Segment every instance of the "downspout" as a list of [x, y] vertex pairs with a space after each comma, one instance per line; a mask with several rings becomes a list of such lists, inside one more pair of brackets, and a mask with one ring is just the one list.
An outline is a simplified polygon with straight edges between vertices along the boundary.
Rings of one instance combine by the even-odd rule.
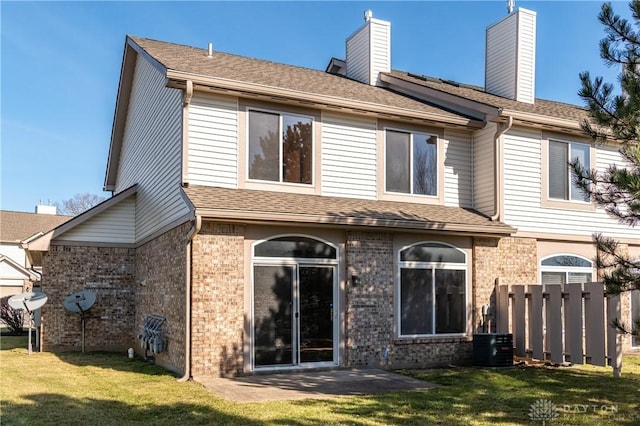
[[187, 235], [187, 243], [185, 247], [186, 262], [185, 283], [185, 364], [184, 375], [177, 380], [180, 382], [184, 382], [189, 380], [191, 376], [191, 292], [192, 288], [191, 281], [192, 242], [196, 235], [200, 232], [202, 221], [201, 216], [196, 214], [192, 226]]
[[[201, 216], [195, 214], [193, 224], [187, 235], [187, 243], [185, 247], [186, 268], [185, 273], [185, 362], [184, 375], [177, 381], [184, 382], [189, 380], [191, 376], [191, 302], [192, 304], [191, 291], [192, 290], [191, 279], [192, 241], [199, 232], [201, 228]], [[182, 132], [182, 186], [188, 186], [187, 168], [188, 154], [188, 110], [193, 94], [193, 84], [191, 80], [187, 80], [183, 101]]]
[[188, 186], [188, 172], [187, 174], [188, 166], [188, 122], [189, 108], [193, 95], [193, 84], [192, 80], [186, 80], [186, 86], [183, 99], [182, 109], [182, 163], [181, 161], [182, 186]]
[[510, 130], [513, 124], [513, 116], [507, 116], [507, 122], [497, 124], [497, 129], [494, 138], [495, 142], [494, 163], [494, 189], [495, 193], [494, 202], [494, 214], [489, 220], [496, 221], [501, 220], [501, 207], [503, 199], [502, 188], [502, 178], [503, 164], [502, 160], [503, 144], [503, 135], [509, 130]]

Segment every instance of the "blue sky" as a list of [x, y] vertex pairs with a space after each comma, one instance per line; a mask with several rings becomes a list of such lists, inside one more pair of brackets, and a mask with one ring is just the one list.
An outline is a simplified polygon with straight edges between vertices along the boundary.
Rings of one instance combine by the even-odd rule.
[[[363, 10], [372, 9], [375, 18], [391, 21], [392, 68], [479, 85], [484, 83], [484, 36], [486, 27], [506, 16], [506, 1], [500, 1], [320, 2], [204, 2], [116, 2], [35, 2], [2, 0], [0, 4], [1, 49], [0, 78], [1, 107], [0, 206], [3, 210], [32, 211], [39, 200], [57, 202], [85, 192], [106, 196], [111, 194], [102, 191], [125, 36], [128, 34], [206, 48], [210, 41], [216, 50], [316, 69], [324, 69], [331, 57], [344, 58], [344, 39], [363, 23]], [[598, 54], [598, 42], [605, 34], [596, 17], [602, 2], [552, 1], [516, 1], [516, 6], [537, 11], [537, 97], [582, 105], [576, 94], [579, 88], [578, 73], [585, 70], [615, 83], [615, 71], [604, 66]], [[615, 11], [628, 17], [627, 2], [614, 2]]]

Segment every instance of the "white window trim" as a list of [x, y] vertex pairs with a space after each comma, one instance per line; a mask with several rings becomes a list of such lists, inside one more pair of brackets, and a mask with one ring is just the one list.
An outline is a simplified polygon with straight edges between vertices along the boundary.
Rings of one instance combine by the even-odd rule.
[[[575, 254], [571, 253], [556, 253], [551, 255], [546, 256], [540, 259], [539, 264], [539, 282], [542, 283], [542, 276], [543, 272], [561, 272], [565, 273], [566, 282], [568, 282], [568, 273], [590, 273], [593, 281], [595, 274], [594, 264], [592, 260], [580, 255]], [[548, 259], [561, 256], [567, 256], [576, 257], [586, 261], [590, 263], [592, 267], [582, 267], [560, 266], [543, 266], [542, 262]]]
[[[632, 325], [635, 318], [633, 314], [634, 300], [634, 294], [639, 305], [640, 303], [640, 290], [635, 290], [630, 292], [629, 317], [629, 324]], [[640, 349], [640, 337], [636, 337], [638, 344], [634, 344], [634, 340], [633, 336], [630, 336], [630, 347], [633, 349]], [[637, 308], [640, 313], [640, 305]]]
[[[324, 239], [313, 235], [305, 234], [291, 234], [290, 233], [273, 235], [256, 241], [251, 244], [250, 284], [250, 331], [249, 335], [250, 341], [250, 367], [252, 371], [271, 371], [312, 368], [327, 367], [333, 367], [340, 364], [340, 289], [339, 266], [340, 252], [338, 246]], [[337, 318], [333, 324], [333, 332], [335, 337], [334, 344], [334, 361], [321, 362], [317, 363], [302, 363], [295, 366], [290, 365], [276, 366], [256, 366], [254, 350], [255, 337], [254, 316], [254, 266], [274, 266], [278, 265], [298, 268], [300, 264], [307, 265], [329, 266], [334, 268], [333, 297], [334, 311]], [[307, 238], [322, 242], [337, 250], [335, 259], [300, 258], [292, 257], [271, 257], [255, 256], [255, 247], [261, 243], [281, 237], [288, 237]]]
[[[433, 199], [438, 199], [440, 196], [440, 180], [444, 178], [441, 176], [440, 155], [440, 149], [441, 139], [438, 134], [427, 132], [408, 130], [400, 128], [384, 126], [383, 131], [383, 136], [384, 140], [383, 145], [383, 194], [417, 197]], [[388, 130], [410, 135], [409, 146], [410, 161], [409, 176], [410, 192], [406, 193], [400, 192], [388, 191], [386, 187], [387, 176], [386, 169], [386, 164], [387, 160], [386, 156], [387, 138], [386, 138]], [[420, 134], [430, 136], [436, 138], [436, 193], [432, 195], [428, 194], [417, 194], [413, 193], [413, 138], [414, 134]]]
[[569, 194], [567, 199], [561, 198], [554, 198], [550, 196], [550, 185], [551, 183], [549, 154], [551, 143], [554, 142], [567, 144], [568, 148], [568, 160], [571, 161], [571, 145], [580, 145], [588, 148], [589, 156], [589, 164], [585, 165], [589, 170], [593, 168], [593, 159], [592, 146], [587, 143], [578, 142], [559, 138], [552, 137], [548, 139], [547, 148], [547, 170], [545, 171], [547, 179], [547, 200], [551, 202], [573, 203], [580, 205], [588, 205], [592, 204], [591, 201], [577, 200], [572, 199], [573, 185], [571, 177], [571, 172], [569, 172], [567, 186], [568, 184]]
[[[245, 140], [245, 181], [252, 183], [271, 184], [307, 188], [315, 187], [315, 148], [316, 144], [315, 135], [315, 117], [310, 115], [294, 113], [286, 111], [265, 108], [261, 108], [248, 106], [245, 109], [246, 120], [245, 125], [246, 142]], [[275, 181], [249, 178], [250, 168], [250, 137], [249, 124], [251, 111], [273, 114], [277, 114], [279, 118], [279, 168], [278, 172], [279, 176], [279, 180]], [[283, 115], [305, 118], [311, 120], [311, 137], [312, 141], [311, 152], [312, 156], [311, 161], [311, 184], [304, 183], [286, 182], [283, 181], [282, 153], [283, 145], [282, 137]]]
[[[397, 338], [401, 339], [424, 338], [459, 337], [467, 335], [468, 331], [471, 312], [469, 304], [469, 282], [468, 259], [467, 253], [454, 245], [439, 241], [421, 241], [401, 247], [397, 252], [397, 263], [395, 284], [396, 296], [397, 294], [395, 306]], [[404, 268], [427, 269], [434, 271], [437, 269], [460, 270], [465, 271], [465, 331], [458, 333], [410, 334], [406, 335], [401, 334], [401, 313], [402, 309], [401, 302], [401, 270]], [[428, 262], [406, 261], [401, 261], [401, 252], [413, 246], [430, 243], [439, 244], [452, 248], [456, 250], [464, 255], [464, 263]], [[435, 285], [432, 289], [432, 293], [434, 304], [432, 307], [432, 315], [433, 325], [435, 329]]]

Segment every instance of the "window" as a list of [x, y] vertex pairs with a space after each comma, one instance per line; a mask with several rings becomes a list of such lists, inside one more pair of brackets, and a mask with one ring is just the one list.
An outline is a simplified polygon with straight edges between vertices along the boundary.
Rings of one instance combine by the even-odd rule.
[[433, 242], [415, 244], [400, 251], [399, 314], [399, 324], [400, 336], [430, 335], [439, 334], [462, 333], [466, 332], [466, 256], [464, 252], [445, 244]]
[[249, 142], [248, 153], [248, 178], [254, 180], [307, 184], [312, 184], [312, 127], [313, 120], [308, 117], [251, 110], [247, 113], [249, 118], [248, 135]]
[[254, 249], [254, 255], [257, 257], [276, 257], [299, 258], [310, 258], [333, 259], [337, 257], [335, 248], [323, 242], [308, 237], [290, 236], [284, 236], [271, 239], [256, 245]]
[[385, 149], [385, 162], [386, 192], [428, 195], [437, 196], [438, 177], [437, 162], [437, 136], [418, 133], [409, 133], [391, 130], [386, 130]]
[[556, 141], [550, 139], [549, 143], [548, 162], [549, 166], [548, 183], [549, 198], [554, 199], [589, 202], [589, 195], [584, 193], [573, 181], [575, 175], [568, 164], [577, 159], [580, 165], [586, 168], [590, 168], [590, 149], [589, 145]]
[[541, 260], [541, 278], [542, 284], [559, 284], [563, 285], [569, 283], [583, 283], [592, 281], [593, 266], [591, 261], [584, 258], [572, 255], [555, 255]]
[[[631, 301], [631, 322], [632, 326], [637, 322], [635, 321], [640, 321], [640, 290], [635, 290], [630, 293]], [[640, 349], [640, 336], [632, 336], [631, 347]]]

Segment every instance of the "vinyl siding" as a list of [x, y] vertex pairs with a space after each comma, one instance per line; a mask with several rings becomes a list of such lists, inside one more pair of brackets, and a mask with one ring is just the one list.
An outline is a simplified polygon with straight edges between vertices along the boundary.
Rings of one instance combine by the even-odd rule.
[[[24, 279], [29, 279], [29, 275], [17, 269], [12, 265], [4, 261], [0, 261], [0, 285], [15, 286], [17, 285], [22, 286]], [[24, 266], [24, 264], [20, 266]]]
[[516, 15], [513, 14], [487, 29], [486, 38], [486, 68], [485, 85], [487, 92], [513, 99], [515, 98], [516, 92], [515, 81], [516, 83], [516, 59], [517, 23]]
[[363, 27], [346, 40], [346, 76], [361, 82], [369, 84], [370, 58], [370, 33], [370, 25], [364, 25]]
[[377, 194], [376, 187], [376, 121], [372, 120], [325, 114], [322, 120], [321, 176], [322, 182], [322, 195], [348, 197], [366, 199], [375, 199]]
[[444, 162], [445, 168], [444, 172], [445, 180], [445, 205], [459, 207], [472, 207], [471, 174], [471, 138], [468, 133], [449, 131], [445, 131], [445, 155]]
[[139, 185], [136, 200], [136, 242], [158, 230], [174, 222], [188, 213], [188, 208], [180, 193], [181, 174], [182, 108], [182, 95], [180, 90], [166, 88], [163, 74], [155, 68], [140, 55], [136, 63], [129, 107], [116, 183], [116, 193], [137, 183]]
[[535, 99], [535, 59], [536, 37], [536, 19], [535, 14], [519, 11], [520, 17], [518, 28], [518, 62], [517, 67], [518, 73], [516, 85], [517, 89], [516, 100], [529, 103], [533, 103]]
[[[634, 229], [620, 224], [599, 208], [595, 211], [583, 211], [542, 207], [542, 173], [547, 173], [543, 168], [542, 159], [541, 136], [540, 132], [527, 132], [520, 130], [512, 130], [505, 136], [504, 153], [505, 170], [504, 171], [505, 213], [504, 222], [515, 227], [520, 231], [577, 235], [581, 236], [590, 236], [597, 231], [616, 238], [640, 238], [640, 229]], [[598, 147], [596, 155], [598, 169], [602, 170], [613, 162], [622, 164], [619, 153], [610, 147]]]
[[378, 21], [373, 21], [371, 24], [371, 69], [370, 84], [377, 84], [378, 80], [378, 76], [380, 72], [390, 72], [390, 23]]
[[494, 159], [496, 123], [488, 123], [488, 125], [474, 134], [473, 139], [473, 208], [491, 217], [495, 212], [495, 170]]
[[14, 261], [21, 265], [26, 265], [26, 255], [24, 250], [17, 244], [0, 244], [0, 255], [4, 255], [10, 258]]
[[214, 186], [229, 188], [237, 188], [238, 184], [238, 109], [237, 100], [231, 98], [195, 96], [189, 106], [188, 135], [188, 181], [192, 184]]
[[69, 241], [131, 244], [135, 242], [136, 195], [132, 195], [98, 214], [85, 222], [78, 225], [66, 232], [55, 238], [56, 241]]

